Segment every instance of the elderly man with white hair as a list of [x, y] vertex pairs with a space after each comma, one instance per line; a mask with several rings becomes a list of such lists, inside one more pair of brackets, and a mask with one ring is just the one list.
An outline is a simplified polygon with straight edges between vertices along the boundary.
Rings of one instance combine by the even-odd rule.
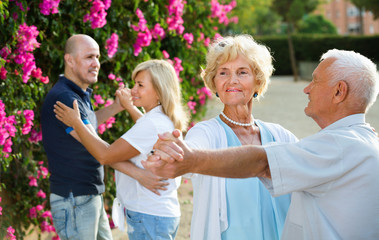
[[[170, 134], [161, 135], [155, 147], [154, 155], [144, 164], [158, 175], [172, 177], [189, 172], [235, 178], [259, 176], [274, 197], [292, 192], [291, 203], [281, 239], [379, 239], [379, 146], [378, 135], [370, 125], [365, 122], [365, 114], [376, 99], [379, 91], [379, 76], [375, 64], [367, 58], [355, 52], [333, 49], [322, 55], [320, 63], [313, 73], [313, 80], [303, 91], [310, 99], [304, 113], [313, 119], [321, 128], [319, 132], [296, 143], [273, 144], [262, 146], [244, 146], [215, 151], [190, 149], [182, 140], [175, 138]], [[173, 135], [177, 138], [180, 133], [173, 131]]]

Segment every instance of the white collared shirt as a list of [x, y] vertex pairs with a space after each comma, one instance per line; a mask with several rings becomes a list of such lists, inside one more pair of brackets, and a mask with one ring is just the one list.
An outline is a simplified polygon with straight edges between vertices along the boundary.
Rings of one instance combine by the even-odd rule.
[[282, 239], [353, 239], [379, 239], [379, 147], [378, 136], [366, 122], [364, 114], [356, 114], [344, 118], [328, 126], [318, 133], [292, 144], [276, 144], [265, 146], [271, 173], [272, 180], [261, 178], [274, 197], [292, 192], [292, 199], [283, 232]]

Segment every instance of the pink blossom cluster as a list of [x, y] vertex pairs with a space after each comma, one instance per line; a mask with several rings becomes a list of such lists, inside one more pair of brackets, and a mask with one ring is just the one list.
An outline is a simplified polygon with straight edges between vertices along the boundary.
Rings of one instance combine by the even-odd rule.
[[197, 40], [198, 42], [203, 41], [204, 41], [204, 46], [208, 47], [210, 43], [210, 41], [211, 41], [209, 37], [205, 38], [204, 33], [202, 33], [201, 31], [200, 36]]
[[42, 141], [42, 131], [37, 131], [34, 129], [31, 130], [31, 135], [28, 140], [32, 143], [38, 144], [37, 143], [41, 141]]
[[159, 23], [156, 23], [153, 29], [151, 30], [152, 38], [156, 40], [163, 39], [166, 35], [165, 31], [164, 30]]
[[49, 77], [47, 76], [42, 76], [42, 70], [39, 68], [35, 68], [37, 69], [33, 69], [31, 73], [31, 76], [35, 78], [40, 80], [41, 82], [45, 84], [49, 83]]
[[182, 82], [182, 79], [180, 77], [180, 72], [184, 70], [184, 69], [181, 64], [182, 62], [182, 60], [180, 58], [176, 57], [174, 57], [174, 60], [169, 59], [170, 55], [166, 52], [168, 51], [163, 50], [162, 53], [164, 58], [166, 58], [169, 63], [174, 67], [176, 74], [180, 82]]
[[138, 26], [132, 25], [130, 26], [133, 30], [138, 32], [136, 41], [134, 45], [133, 44], [134, 52], [134, 56], [138, 56], [141, 51], [142, 53], [142, 47], [145, 47], [150, 45], [152, 38], [151, 32], [150, 31], [147, 26], [147, 22], [145, 18], [144, 17], [143, 12], [138, 8], [137, 7], [136, 14], [139, 19]]
[[38, 162], [39, 168], [37, 171], [37, 177], [38, 179], [42, 176], [43, 179], [46, 179], [48, 175], [48, 170], [47, 168], [43, 166], [43, 161], [39, 161], [41, 162]]
[[16, 240], [16, 236], [14, 235], [15, 231], [12, 226], [10, 226], [7, 228], [7, 232], [6, 239], [9, 240]]
[[192, 33], [185, 33], [184, 35], [183, 33], [183, 37], [187, 42], [187, 47], [189, 48], [192, 46], [190, 46], [193, 42], [194, 41], [194, 37]]
[[121, 77], [117, 77], [112, 73], [111, 72], [108, 76], [108, 77], [110, 80], [114, 80], [118, 82], [119, 86], [120, 87], [124, 88], [125, 86], [126, 85], [122, 82], [122, 78]]
[[[2, 207], [0, 205], [0, 217], [2, 214]], [[1, 203], [2, 199], [0, 196], [0, 201]]]
[[94, 104], [97, 108], [99, 105], [100, 104], [104, 104], [105, 102], [101, 95], [95, 94], [94, 96], [95, 102]]
[[39, 5], [40, 11], [43, 15], [47, 15], [54, 14], [58, 13], [58, 8], [60, 1], [61, 0], [43, 0]]
[[36, 39], [39, 33], [36, 26], [27, 26], [25, 22], [19, 26], [17, 34], [17, 42], [14, 61], [18, 64], [22, 65], [23, 74], [22, 78], [24, 83], [27, 83], [30, 77], [32, 71], [36, 68], [34, 55], [31, 53], [36, 49], [34, 48], [39, 48], [40, 44]]
[[[111, 128], [115, 122], [115, 118], [114, 117], [110, 117], [106, 122], [101, 124], [98, 126], [98, 130], [99, 134], [103, 134], [107, 128], [108, 129]], [[113, 104], [114, 101], [109, 99], [106, 101], [105, 102], [101, 95], [94, 95], [95, 102], [94, 104], [97, 108], [98, 106], [104, 104], [104, 107], [106, 107], [112, 104]]]
[[[220, 19], [217, 21], [221, 24], [222, 22], [224, 25], [228, 25], [231, 21], [231, 19], [228, 18], [227, 15], [237, 4], [236, 0], [232, 0], [230, 3], [230, 4], [223, 5], [218, 2], [218, 0], [211, 0], [211, 18], [216, 18]], [[233, 22], [238, 22], [238, 18], [237, 17], [233, 17], [232, 20]]]
[[162, 53], [164, 58], [168, 59], [170, 56], [166, 50], [163, 50]]
[[200, 105], [204, 105], [206, 101], [207, 96], [209, 98], [213, 97], [212, 96], [212, 94], [210, 90], [206, 87], [203, 87], [197, 90], [197, 94], [199, 97], [199, 101]]
[[[195, 101], [188, 101], [187, 104], [188, 107], [192, 113], [192, 114], [196, 114], [196, 110], [195, 108], [197, 104]], [[193, 99], [193, 97], [190, 97], [190, 99]]]
[[11, 145], [12, 147], [13, 143], [11, 138], [14, 137], [17, 130], [15, 126], [16, 122], [14, 114], [7, 117], [6, 118], [5, 105], [0, 98], [0, 146], [2, 146], [2, 156], [3, 154], [7, 158], [12, 151]]
[[[42, 233], [46, 232], [48, 233], [52, 232], [56, 232], [54, 227], [53, 224], [49, 224], [53, 222], [52, 217], [51, 211], [48, 210], [44, 211], [44, 206], [42, 205], [38, 205], [29, 209], [29, 217], [33, 219], [33, 218], [37, 218], [40, 217], [44, 219], [41, 223], [40, 227]], [[60, 239], [57, 236], [52, 239]]]
[[[97, 0], [93, 0], [91, 9], [90, 7], [90, 14], [86, 14], [83, 19], [84, 22], [90, 21], [91, 23], [91, 28], [93, 29], [97, 28], [101, 28], [107, 23], [106, 18], [107, 13], [106, 10], [108, 10], [111, 4], [111, 0], [103, 0], [105, 1]], [[88, 0], [91, 2], [92, 0]]]
[[105, 130], [110, 128], [114, 125], [112, 124], [115, 123], [115, 119], [114, 117], [110, 117], [105, 123], [99, 125], [98, 127], [98, 131], [101, 135], [102, 134], [106, 131]]
[[39, 161], [38, 164], [39, 166], [37, 172], [37, 177], [35, 177], [32, 175], [28, 177], [29, 179], [29, 186], [34, 187], [38, 187], [38, 183], [37, 180], [41, 178], [46, 179], [48, 175], [48, 170], [47, 168], [43, 166], [43, 161]]
[[149, 29], [147, 25], [147, 22], [142, 11], [138, 8], [137, 7], [136, 14], [139, 19], [138, 26], [134, 25], [131, 25], [131, 27], [134, 31], [138, 32], [136, 41], [134, 45], [133, 44], [134, 51], [134, 55], [137, 57], [142, 50], [142, 47], [146, 47], [150, 45], [153, 38], [154, 39], [156, 40], [163, 39], [166, 35], [164, 30], [159, 23], [155, 24], [153, 28]]
[[[11, 60], [7, 59], [9, 54], [11, 53], [11, 50], [6, 46], [0, 49], [0, 57], [4, 59], [8, 64], [10, 61]], [[1, 68], [0, 66], [0, 79], [5, 80], [6, 78], [7, 72], [6, 68], [2, 66]]]
[[5, 80], [6, 79], [7, 71], [5, 67], [0, 67], [0, 79]]
[[184, 7], [186, 3], [186, 1], [180, 0], [169, 0], [169, 5], [167, 6], [169, 13], [169, 17], [165, 20], [168, 25], [168, 30], [173, 30], [177, 32], [178, 34], [182, 34], [183, 33], [185, 28], [184, 28], [183, 24], [184, 22], [182, 18]]
[[176, 57], [174, 57], [174, 63], [173, 65], [176, 73], [180, 82], [182, 82], [182, 79], [180, 77], [180, 72], [184, 70], [184, 69], [181, 64], [182, 62], [182, 60], [180, 58]]
[[106, 48], [108, 56], [110, 58], [112, 58], [114, 56], [118, 49], [118, 44], [119, 36], [115, 33], [114, 32], [108, 40], [106, 40], [105, 50]]
[[22, 134], [25, 135], [29, 133], [30, 133], [31, 129], [33, 125], [34, 115], [34, 111], [32, 110], [24, 110], [23, 112], [25, 119], [26, 123], [24, 124], [23, 125], [22, 130]]

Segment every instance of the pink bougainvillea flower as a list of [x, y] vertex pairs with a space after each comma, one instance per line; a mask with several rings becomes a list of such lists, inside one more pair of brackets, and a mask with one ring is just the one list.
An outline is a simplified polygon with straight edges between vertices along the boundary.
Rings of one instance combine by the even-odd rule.
[[111, 80], [115, 80], [116, 76], [112, 73], [111, 72], [108, 76], [109, 79]]
[[37, 143], [41, 141], [42, 141], [42, 132], [40, 131], [38, 132], [34, 129], [31, 130], [31, 135], [28, 140], [32, 143], [38, 144]]
[[36, 207], [37, 211], [41, 211], [45, 208], [41, 205], [37, 205]]
[[95, 93], [94, 98], [96, 103], [99, 104], [104, 104], [105, 101], [103, 99], [101, 95], [96, 95]]
[[15, 231], [15, 229], [11, 226], [10, 225], [7, 229], [7, 234], [6, 238], [10, 240], [16, 240], [16, 236], [14, 235]]
[[5, 67], [1, 67], [0, 70], [0, 79], [5, 80], [7, 75], [7, 69], [6, 71]]
[[38, 186], [37, 181], [37, 179], [33, 176], [29, 176], [29, 181], [30, 179], [29, 184], [29, 186], [32, 186], [37, 187]]
[[119, 36], [115, 33], [114, 32], [108, 40], [106, 40], [105, 50], [106, 48], [108, 56], [110, 58], [112, 58], [114, 56], [118, 49], [118, 44]]
[[[90, 14], [85, 15], [83, 19], [84, 22], [90, 21], [91, 23], [91, 27], [92, 29], [101, 28], [107, 23], [106, 18], [107, 12], [105, 11], [106, 9], [106, 7], [103, 1], [99, 0], [95, 0], [93, 1], [92, 2], [92, 6], [90, 9]], [[107, 2], [106, 2], [107, 4], [109, 3]]]
[[36, 195], [36, 196], [44, 199], [45, 197], [46, 199], [46, 192], [45, 194], [41, 188]]
[[193, 34], [191, 33], [185, 33], [183, 36], [183, 37], [187, 42], [188, 45], [191, 45], [193, 43], [194, 39]]
[[161, 27], [159, 23], [157, 23], [151, 31], [151, 32], [153, 39], [160, 40], [158, 39], [163, 39], [165, 36], [165, 32], [163, 28]]
[[166, 50], [163, 50], [162, 53], [164, 58], [168, 59], [170, 56]]
[[58, 8], [60, 1], [61, 0], [43, 0], [39, 5], [40, 11], [43, 15], [47, 15], [54, 14], [58, 13]]
[[29, 217], [32, 218], [36, 218], [37, 216], [37, 211], [35, 207], [32, 207], [29, 211]]

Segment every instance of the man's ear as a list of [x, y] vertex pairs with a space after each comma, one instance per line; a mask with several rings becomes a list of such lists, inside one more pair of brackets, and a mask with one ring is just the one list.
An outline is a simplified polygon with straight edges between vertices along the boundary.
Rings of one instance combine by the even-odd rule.
[[348, 94], [348, 89], [349, 91], [348, 84], [347, 85], [346, 81], [340, 80], [342, 81], [338, 81], [334, 88], [334, 92], [333, 101], [334, 103], [338, 103], [343, 102], [346, 98]]
[[64, 59], [66, 63], [70, 66], [72, 66], [73, 62], [73, 59], [71, 55], [67, 53], [64, 55]]

